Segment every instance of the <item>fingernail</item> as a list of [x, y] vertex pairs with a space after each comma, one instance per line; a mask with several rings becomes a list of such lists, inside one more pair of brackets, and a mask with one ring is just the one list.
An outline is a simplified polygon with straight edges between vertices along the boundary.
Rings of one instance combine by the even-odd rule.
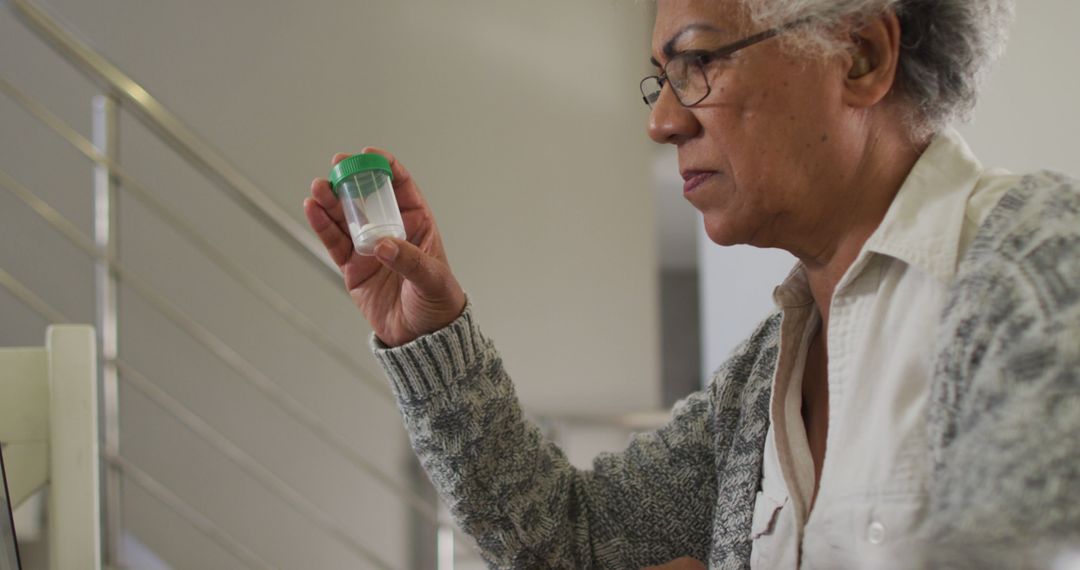
[[399, 248], [394, 242], [389, 239], [385, 239], [376, 244], [375, 253], [376, 257], [383, 261], [390, 262], [395, 260], [399, 252]]

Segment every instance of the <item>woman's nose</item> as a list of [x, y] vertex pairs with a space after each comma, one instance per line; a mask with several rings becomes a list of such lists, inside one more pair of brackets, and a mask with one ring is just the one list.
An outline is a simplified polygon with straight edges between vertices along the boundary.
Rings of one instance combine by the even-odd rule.
[[670, 87], [666, 85], [651, 109], [648, 130], [650, 138], [657, 143], [666, 144], [677, 144], [698, 134], [701, 126], [693, 112], [681, 104]]

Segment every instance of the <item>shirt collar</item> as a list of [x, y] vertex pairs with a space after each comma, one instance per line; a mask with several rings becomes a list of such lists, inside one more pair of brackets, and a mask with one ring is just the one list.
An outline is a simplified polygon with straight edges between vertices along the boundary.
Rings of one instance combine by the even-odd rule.
[[871, 252], [893, 257], [918, 268], [948, 285], [953, 281], [959, 256], [961, 232], [968, 200], [980, 177], [982, 167], [958, 132], [950, 128], [936, 136], [916, 163], [898, 192], [881, 223], [865, 244], [860, 258]]
[[801, 262], [797, 262], [782, 283], [773, 289], [773, 298], [775, 306], [779, 309], [792, 309], [810, 306], [814, 303], [805, 269]]
[[[916, 163], [898, 192], [880, 225], [867, 241], [851, 268], [863, 267], [869, 255], [875, 253], [892, 257], [919, 268], [948, 286], [954, 278], [959, 255], [961, 233], [968, 200], [981, 175], [982, 167], [959, 133], [950, 128], [935, 137]], [[773, 297], [777, 308], [799, 308], [813, 303], [804, 267], [798, 262], [781, 285], [774, 289]], [[842, 281], [847, 281], [854, 275], [846, 275]]]

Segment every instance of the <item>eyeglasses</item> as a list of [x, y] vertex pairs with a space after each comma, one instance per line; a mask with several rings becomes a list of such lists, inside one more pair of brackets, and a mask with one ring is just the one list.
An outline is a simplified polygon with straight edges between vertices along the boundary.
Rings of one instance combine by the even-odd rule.
[[683, 52], [671, 58], [664, 66], [661, 75], [645, 77], [640, 83], [640, 88], [645, 104], [652, 108], [660, 97], [663, 86], [669, 82], [679, 102], [685, 107], [691, 107], [703, 101], [712, 91], [704, 67], [714, 61], [730, 58], [733, 54], [743, 49], [776, 36], [807, 21], [802, 19], [761, 32], [714, 50], [705, 51], [699, 50]]

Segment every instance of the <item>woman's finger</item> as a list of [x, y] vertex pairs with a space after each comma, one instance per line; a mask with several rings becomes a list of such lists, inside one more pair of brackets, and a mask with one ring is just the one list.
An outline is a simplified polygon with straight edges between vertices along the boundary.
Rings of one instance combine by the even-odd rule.
[[311, 185], [311, 196], [325, 211], [330, 218], [337, 223], [342, 230], [347, 232], [348, 227], [340, 201], [334, 194], [330, 187], [329, 181], [322, 178], [316, 178]]
[[339, 266], [343, 266], [349, 261], [353, 254], [353, 244], [348, 232], [343, 230], [331, 217], [320, 203], [313, 198], [306, 198], [303, 205], [306, 216], [310, 225], [326, 248], [332, 259]]
[[347, 153], [336, 153], [331, 160], [331, 167], [336, 166], [338, 163], [351, 155]]
[[392, 183], [398, 205], [400, 210], [419, 209], [426, 209], [428, 206], [420, 190], [403, 164], [387, 151], [374, 147], [366, 147], [360, 152], [379, 154], [386, 158], [390, 164], [392, 175]]
[[452, 279], [446, 266], [407, 241], [393, 238], [385, 238], [376, 245], [375, 256], [385, 265], [415, 285], [424, 295], [434, 298], [440, 298], [447, 295]]

